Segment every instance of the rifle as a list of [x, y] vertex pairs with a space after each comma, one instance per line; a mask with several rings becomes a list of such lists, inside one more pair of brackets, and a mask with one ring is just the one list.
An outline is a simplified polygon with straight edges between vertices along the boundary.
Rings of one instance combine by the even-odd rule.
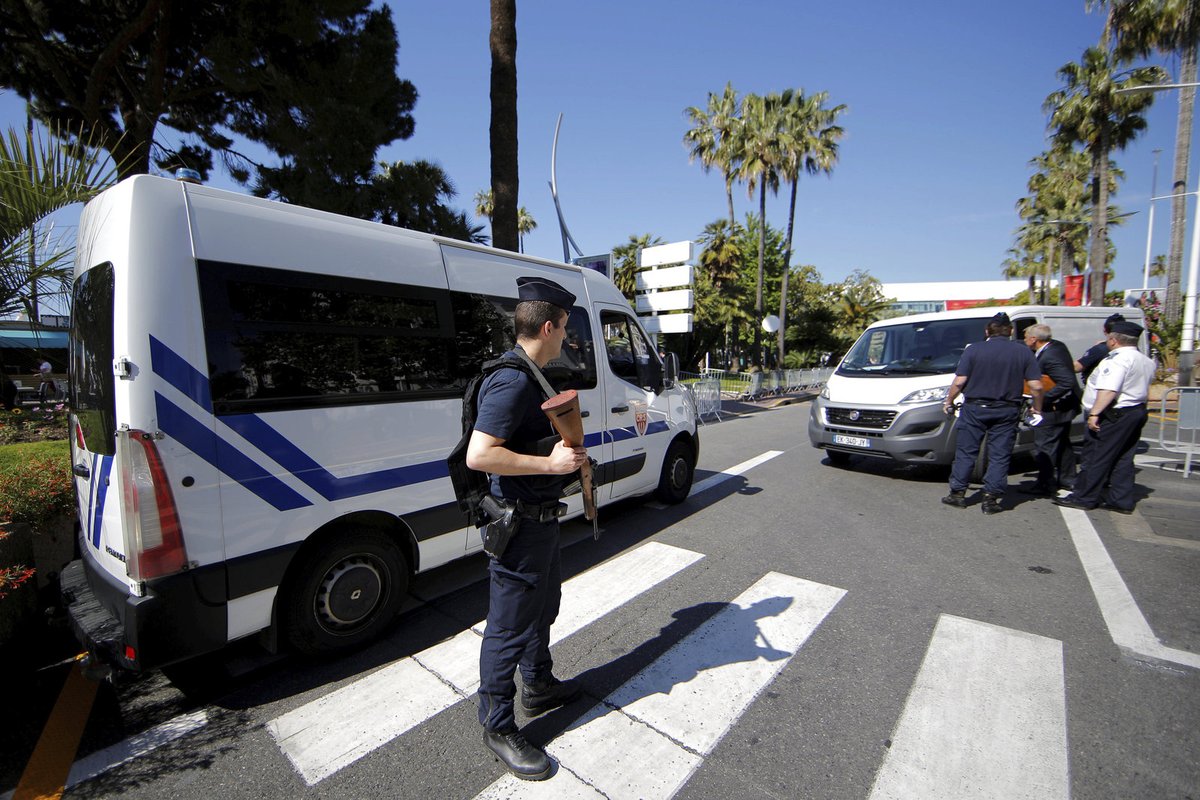
[[[552, 397], [540, 406], [565, 444], [570, 447], [583, 446], [584, 440], [583, 424], [580, 413], [578, 396], [575, 390], [567, 390]], [[580, 468], [580, 480], [583, 498], [585, 518], [592, 521], [594, 538], [599, 539], [599, 531], [592, 469], [590, 459], [586, 459]]]

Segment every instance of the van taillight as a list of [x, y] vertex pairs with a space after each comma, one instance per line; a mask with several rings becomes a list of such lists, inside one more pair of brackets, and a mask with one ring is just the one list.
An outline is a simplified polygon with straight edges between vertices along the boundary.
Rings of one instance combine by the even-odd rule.
[[123, 502], [122, 513], [127, 573], [132, 580], [142, 581], [182, 571], [188, 564], [177, 511], [166, 473], [152, 435], [138, 430], [129, 430], [125, 436], [120, 436], [118, 451]]

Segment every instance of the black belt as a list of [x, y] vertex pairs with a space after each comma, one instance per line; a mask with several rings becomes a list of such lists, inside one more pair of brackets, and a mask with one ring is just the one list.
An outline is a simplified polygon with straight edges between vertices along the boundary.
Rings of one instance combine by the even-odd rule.
[[1146, 409], [1146, 403], [1132, 405], [1118, 408], [1108, 407], [1099, 416], [1103, 419], [1113, 420], [1118, 419], [1127, 412], [1134, 411], [1138, 409]]
[[557, 501], [550, 501], [539, 504], [529, 503], [522, 501], [501, 501], [510, 507], [515, 507], [515, 513], [522, 518], [533, 520], [544, 524], [560, 517], [566, 512], [567, 504]]
[[983, 399], [967, 399], [966, 403], [979, 406], [985, 408], [1003, 408], [1016, 407], [1020, 406], [1020, 401], [997, 400]]

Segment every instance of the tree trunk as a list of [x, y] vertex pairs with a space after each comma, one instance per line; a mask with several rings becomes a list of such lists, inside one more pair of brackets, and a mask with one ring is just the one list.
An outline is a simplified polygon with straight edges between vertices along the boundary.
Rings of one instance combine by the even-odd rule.
[[735, 212], [734, 208], [732, 187], [733, 182], [731, 173], [726, 173], [726, 183], [728, 210], [731, 229], [736, 226]]
[[498, 248], [514, 251], [520, 249], [517, 223], [519, 183], [518, 159], [517, 79], [516, 64], [517, 39], [516, 26], [516, 0], [491, 0], [491, 28], [489, 40], [491, 55], [491, 123], [490, 128], [491, 180], [494, 197], [492, 223], [493, 245]]
[[[1054, 261], [1056, 240], [1052, 237], [1047, 243], [1047, 249], [1045, 265], [1042, 284], [1042, 294], [1039, 302], [1044, 305], [1049, 305], [1050, 301], [1050, 285], [1054, 271]], [[1060, 281], [1060, 290], [1059, 294], [1060, 300], [1062, 295], [1062, 285]]]
[[754, 328], [754, 346], [753, 363], [761, 368], [763, 367], [762, 348], [762, 334], [764, 281], [765, 241], [765, 204], [766, 176], [764, 173], [760, 187], [759, 221], [760, 225], [758, 255], [756, 297]]
[[1109, 137], [1105, 130], [1101, 135], [1093, 156], [1093, 185], [1092, 189], [1093, 217], [1090, 235], [1089, 266], [1091, 273], [1089, 283], [1089, 306], [1104, 306], [1104, 277], [1107, 265], [1107, 211], [1108, 193], [1107, 188], [1108, 156], [1107, 152]]
[[[1172, 189], [1171, 225], [1164, 311], [1165, 321], [1170, 324], [1177, 323], [1181, 316], [1181, 283], [1187, 209], [1187, 198], [1183, 195], [1187, 186], [1195, 97], [1195, 87], [1180, 89]], [[1184, 49], [1181, 53], [1181, 83], [1195, 83], [1197, 76], [1197, 51], [1195, 46]]]
[[792, 182], [790, 194], [788, 224], [784, 252], [784, 267], [781, 285], [780, 314], [780, 327], [778, 333], [778, 350], [779, 368], [783, 368], [783, 359], [785, 354], [786, 312], [789, 284], [790, 262], [791, 257], [794, 225], [794, 219], [798, 180]]

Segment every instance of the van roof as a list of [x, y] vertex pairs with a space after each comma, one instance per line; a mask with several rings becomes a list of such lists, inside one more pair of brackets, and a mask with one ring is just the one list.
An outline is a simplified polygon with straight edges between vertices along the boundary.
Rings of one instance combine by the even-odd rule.
[[868, 329], [893, 325], [926, 322], [940, 320], [989, 318], [1000, 312], [1006, 313], [1011, 317], [1034, 314], [1040, 317], [1046, 316], [1095, 318], [1102, 320], [1114, 313], [1119, 312], [1136, 321], [1142, 319], [1144, 315], [1140, 308], [1116, 308], [1105, 306], [1073, 306], [1012, 305], [1008, 306], [984, 306], [887, 318], [871, 324]]

